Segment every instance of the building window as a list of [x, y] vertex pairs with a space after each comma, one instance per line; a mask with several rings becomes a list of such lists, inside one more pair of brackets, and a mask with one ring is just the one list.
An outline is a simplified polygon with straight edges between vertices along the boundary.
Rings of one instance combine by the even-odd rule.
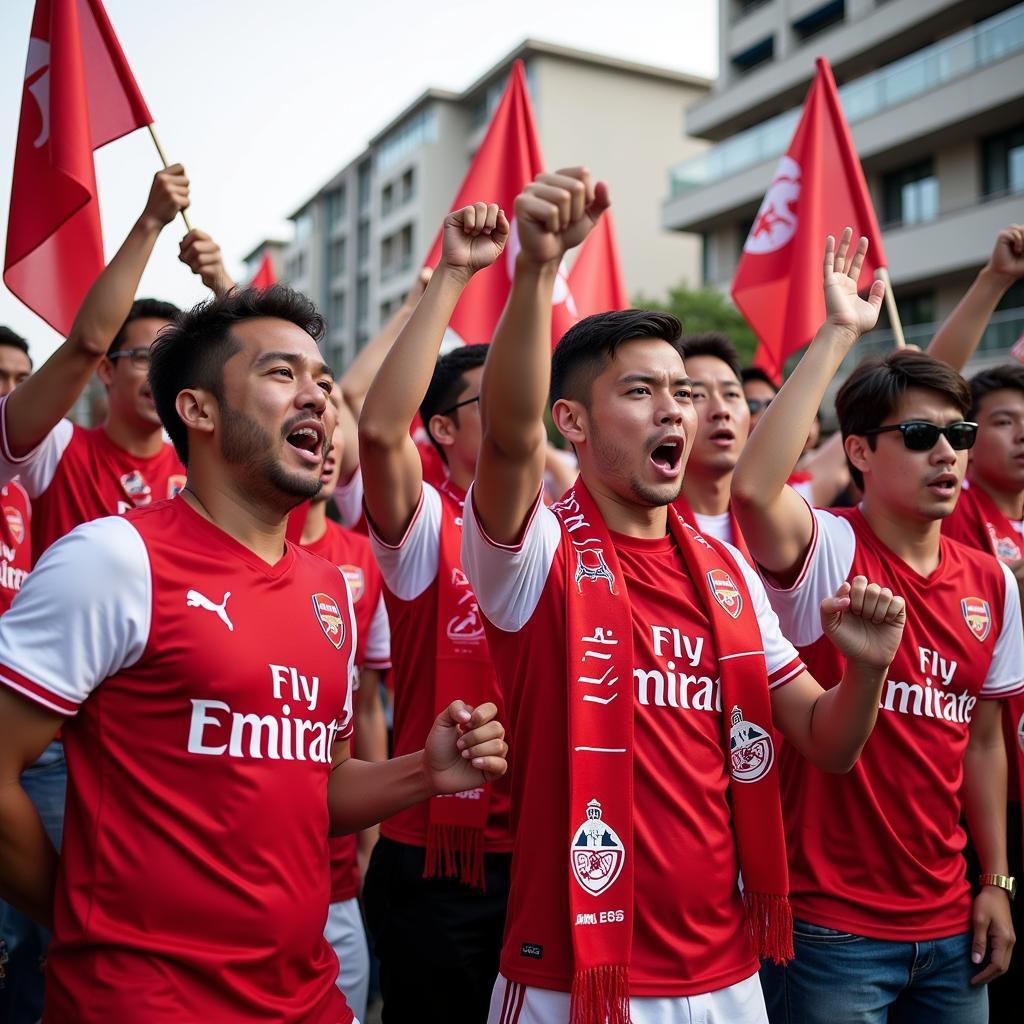
[[328, 259], [327, 276], [329, 281], [342, 274], [346, 271], [347, 255], [346, 239], [342, 238], [332, 242], [328, 250]]
[[414, 171], [411, 167], [402, 175], [401, 182], [401, 203], [409, 202], [413, 197], [415, 193], [415, 178]]
[[883, 178], [883, 207], [885, 224], [893, 226], [923, 223], [936, 219], [939, 211], [939, 185], [935, 176], [933, 162], [929, 159], [887, 174]]
[[395, 190], [393, 184], [388, 184], [382, 189], [381, 196], [381, 212], [383, 216], [388, 215], [391, 211], [395, 204]]
[[706, 287], [712, 280], [713, 266], [712, 251], [713, 237], [710, 232], [703, 232], [701, 235], [701, 285]]
[[983, 181], [984, 195], [989, 196], [1012, 194], [1024, 191], [1024, 124], [1009, 131], [988, 138], [983, 141], [982, 157], [983, 161]]
[[341, 329], [344, 325], [346, 309], [346, 297], [344, 292], [335, 292], [330, 295], [328, 314], [328, 326], [331, 331], [335, 331]]
[[844, 20], [845, 14], [845, 0], [831, 0], [815, 10], [794, 21], [792, 26], [797, 36], [801, 41], [806, 40], [820, 32]]
[[737, 224], [736, 245], [736, 249], [737, 259], [742, 258], [745, 244], [749, 236], [756, 218], [756, 214]]
[[328, 224], [332, 229], [344, 221], [346, 212], [346, 190], [343, 184], [342, 186], [327, 193], [327, 214]]
[[369, 258], [370, 252], [370, 224], [368, 220], [364, 220], [359, 223], [357, 230], [357, 258], [360, 264], [364, 263]]
[[384, 324], [388, 321], [392, 314], [393, 310], [397, 305], [397, 300], [395, 301], [386, 301], [381, 304], [380, 309], [380, 323]]
[[360, 213], [368, 212], [371, 202], [371, 165], [369, 161], [365, 161], [358, 169], [358, 205]]
[[753, 45], [743, 52], [732, 57], [731, 64], [738, 73], [745, 74], [760, 65], [771, 60], [774, 55], [774, 36], [769, 37]]
[[313, 221], [312, 210], [307, 208], [299, 213], [294, 219], [295, 231], [295, 242], [301, 242], [308, 238], [312, 232]]
[[435, 108], [431, 105], [412, 117], [390, 133], [377, 149], [375, 159], [378, 173], [401, 162], [422, 146], [437, 140], [437, 114]]
[[306, 267], [306, 251], [300, 251], [289, 258], [286, 264], [286, 275], [290, 283], [305, 277]]
[[356, 329], [361, 333], [368, 329], [369, 319], [369, 277], [363, 276], [357, 280], [356, 295]]

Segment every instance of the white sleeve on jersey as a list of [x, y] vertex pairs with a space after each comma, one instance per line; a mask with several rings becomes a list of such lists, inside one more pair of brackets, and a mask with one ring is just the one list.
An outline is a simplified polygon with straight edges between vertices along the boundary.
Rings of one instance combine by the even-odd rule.
[[1004, 576], [1005, 589], [1002, 628], [996, 643], [991, 664], [980, 694], [983, 699], [1004, 699], [1024, 692], [1024, 631], [1022, 627], [1020, 594], [1016, 580], [1006, 563], [999, 562]]
[[73, 716], [92, 691], [107, 678], [138, 661], [146, 647], [151, 627], [152, 587], [150, 563], [143, 540], [133, 526], [122, 517], [105, 517], [77, 527], [49, 548], [26, 580], [7, 613], [0, 617], [0, 682], [62, 716]]
[[384, 598], [380, 596], [370, 624], [367, 638], [363, 654], [363, 667], [370, 669], [385, 670], [391, 668], [390, 639], [390, 628]]
[[519, 545], [502, 545], [490, 539], [476, 517], [472, 499], [473, 489], [471, 485], [465, 504], [462, 550], [463, 567], [469, 579], [480, 608], [491, 623], [505, 632], [518, 632], [530, 619], [544, 590], [555, 554], [561, 541], [561, 527], [556, 516], [544, 503], [539, 494]]
[[770, 605], [763, 581], [733, 545], [725, 544], [742, 572], [749, 592], [760, 630], [770, 688], [774, 689], [798, 675], [805, 667], [793, 645], [782, 633], [777, 615]]
[[0, 484], [5, 483], [18, 476], [23, 487], [31, 498], [38, 497], [50, 484], [73, 435], [73, 424], [68, 419], [62, 419], [43, 439], [37, 446], [25, 455], [16, 458], [10, 451], [7, 438], [6, 411], [6, 395], [0, 401]]
[[809, 646], [821, 637], [820, 604], [827, 597], [832, 596], [848, 576], [853, 563], [856, 546], [855, 534], [848, 520], [821, 509], [813, 509], [814, 530], [805, 561], [798, 577], [790, 588], [776, 588], [770, 577], [764, 574], [767, 594], [772, 607], [777, 613], [782, 632], [797, 647]]
[[391, 592], [401, 600], [410, 601], [422, 594], [436, 578], [439, 564], [442, 505], [440, 493], [425, 481], [422, 485], [420, 503], [404, 535], [397, 545], [389, 545], [378, 537], [368, 515], [369, 537], [385, 582]]
[[348, 529], [353, 529], [358, 523], [363, 511], [363, 499], [364, 491], [361, 470], [357, 467], [349, 481], [337, 487], [334, 493], [335, 504], [339, 512], [341, 525]]

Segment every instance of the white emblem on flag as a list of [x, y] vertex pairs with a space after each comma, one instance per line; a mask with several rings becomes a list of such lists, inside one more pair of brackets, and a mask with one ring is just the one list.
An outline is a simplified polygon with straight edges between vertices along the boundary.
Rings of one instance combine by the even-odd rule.
[[33, 143], [35, 148], [41, 148], [48, 141], [50, 133], [49, 67], [50, 61], [50, 47], [48, 42], [34, 37], [30, 38], [26, 66], [25, 81], [27, 90], [34, 98], [40, 111], [41, 125], [40, 133]]
[[745, 252], [757, 255], [766, 254], [780, 249], [791, 240], [796, 231], [798, 222], [796, 208], [801, 189], [801, 169], [799, 164], [786, 154], [780, 160], [771, 183], [758, 210], [744, 247]]
[[774, 749], [771, 737], [767, 732], [755, 724], [744, 720], [742, 711], [738, 706], [734, 706], [731, 713], [730, 750], [731, 774], [736, 781], [746, 783], [757, 782], [771, 769], [774, 759]]
[[600, 895], [614, 883], [621, 872], [625, 859], [625, 848], [617, 835], [602, 819], [601, 804], [594, 798], [587, 806], [587, 820], [580, 825], [572, 838], [570, 853], [572, 871], [577, 881], [584, 890], [594, 896]]

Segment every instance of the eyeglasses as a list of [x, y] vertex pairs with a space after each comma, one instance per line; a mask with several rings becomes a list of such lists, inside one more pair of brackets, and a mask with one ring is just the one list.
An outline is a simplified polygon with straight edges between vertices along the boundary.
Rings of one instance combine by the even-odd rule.
[[747, 399], [746, 402], [751, 415], [755, 415], [768, 407], [774, 398], [769, 398], [763, 400], [751, 399]]
[[439, 415], [448, 415], [460, 408], [480, 401], [480, 396], [478, 395], [471, 398], [466, 399], [444, 410], [440, 411]]
[[915, 420], [862, 431], [865, 436], [900, 430], [906, 450], [922, 452], [931, 450], [938, 441], [940, 435], [945, 436], [951, 448], [958, 451], [972, 448], [977, 437], [978, 424], [974, 422], [962, 421], [955, 422], [942, 427], [926, 421]]
[[127, 357], [130, 358], [133, 366], [140, 369], [148, 369], [151, 364], [151, 352], [149, 348], [136, 348], [119, 350], [108, 354], [107, 359], [114, 360]]

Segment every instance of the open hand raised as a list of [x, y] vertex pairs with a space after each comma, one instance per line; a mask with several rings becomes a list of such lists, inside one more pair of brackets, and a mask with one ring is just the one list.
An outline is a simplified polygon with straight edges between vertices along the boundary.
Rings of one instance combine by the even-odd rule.
[[827, 322], [850, 333], [853, 341], [876, 325], [885, 292], [885, 285], [880, 281], [873, 282], [867, 300], [860, 298], [857, 289], [857, 284], [868, 247], [868, 239], [861, 237], [854, 252], [849, 253], [853, 230], [847, 227], [842, 234], [837, 252], [835, 239], [831, 235], [827, 237], [824, 258], [824, 292]]

